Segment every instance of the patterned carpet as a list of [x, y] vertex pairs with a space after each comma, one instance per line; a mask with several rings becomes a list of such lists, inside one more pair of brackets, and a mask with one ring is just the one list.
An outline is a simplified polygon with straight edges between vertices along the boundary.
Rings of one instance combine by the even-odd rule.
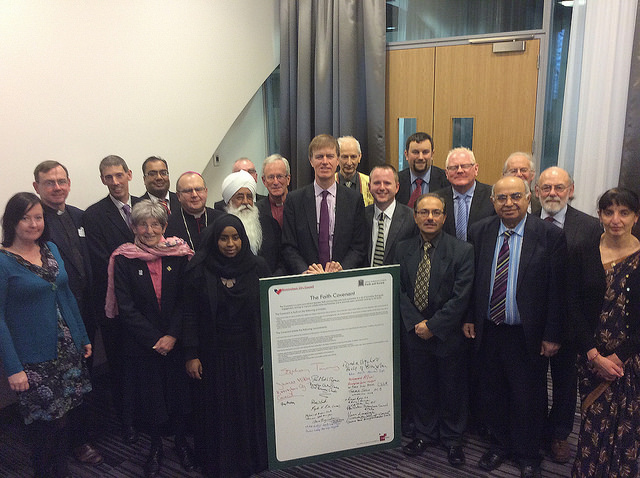
[[[476, 465], [480, 457], [489, 448], [486, 439], [468, 433], [465, 439], [465, 449], [467, 464], [460, 468], [451, 467], [448, 463], [445, 450], [438, 448], [429, 449], [421, 457], [406, 457], [400, 448], [305, 465], [284, 470], [266, 471], [257, 476], [264, 478], [374, 478], [381, 477], [416, 478], [434, 477], [453, 478], [501, 477], [519, 477], [519, 470], [514, 463], [506, 463], [492, 473], [483, 472]], [[115, 478], [135, 478], [143, 476], [142, 469], [149, 445], [148, 437], [142, 433], [140, 441], [131, 447], [121, 442], [119, 424], [104, 392], [104, 386], [98, 381], [96, 390], [88, 400], [95, 434], [94, 444], [103, 455], [105, 461], [97, 467], [84, 466], [72, 459], [69, 466], [74, 476], [80, 478], [110, 477]], [[0, 411], [0, 478], [24, 478], [32, 476], [25, 430], [15, 406], [10, 406]], [[200, 478], [204, 476], [196, 472], [187, 473], [181, 468], [173, 449], [172, 439], [164, 438], [165, 456], [160, 477], [187, 477]], [[544, 477], [570, 477], [571, 464], [558, 465], [545, 458], [542, 464]], [[569, 441], [574, 455], [578, 436], [573, 432]], [[579, 417], [576, 413], [574, 432], [579, 428]]]

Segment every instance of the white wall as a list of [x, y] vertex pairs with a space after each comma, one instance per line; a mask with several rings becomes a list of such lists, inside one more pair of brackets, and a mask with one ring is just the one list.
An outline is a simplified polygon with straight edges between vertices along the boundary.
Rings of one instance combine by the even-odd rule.
[[107, 189], [99, 182], [98, 163], [107, 154], [119, 154], [134, 172], [131, 193], [138, 195], [144, 192], [140, 167], [143, 160], [150, 155], [160, 155], [169, 162], [173, 188], [178, 175], [185, 170], [202, 171], [232, 124], [279, 62], [279, 26], [276, 0], [172, 0], [94, 0], [87, 2], [21, 0], [0, 3], [0, 160], [4, 174], [0, 175], [0, 213], [9, 197], [18, 191], [31, 190], [33, 167], [42, 160], [55, 158], [70, 169], [72, 188], [69, 203], [84, 208], [106, 195]]

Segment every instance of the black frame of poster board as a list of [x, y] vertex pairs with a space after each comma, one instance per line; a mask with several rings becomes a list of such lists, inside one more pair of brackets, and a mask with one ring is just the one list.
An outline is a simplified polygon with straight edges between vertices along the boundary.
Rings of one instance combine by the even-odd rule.
[[[400, 328], [399, 295], [400, 291], [399, 280], [399, 266], [394, 265], [371, 268], [357, 269], [328, 274], [285, 276], [260, 280], [260, 289], [262, 324], [263, 357], [265, 385], [265, 399], [269, 464], [269, 469], [279, 469], [343, 457], [375, 452], [400, 446], [401, 442], [400, 403], [400, 339], [399, 334]], [[275, 411], [274, 406], [273, 361], [270, 336], [271, 327], [270, 318], [270, 306], [269, 291], [285, 288], [288, 284], [297, 283], [304, 283], [352, 277], [366, 277], [381, 274], [390, 274], [392, 282], [392, 316], [393, 378], [393, 424], [394, 436], [393, 440], [380, 442], [374, 445], [360, 446], [328, 453], [312, 455], [301, 458], [282, 461], [278, 460], [276, 451]]]

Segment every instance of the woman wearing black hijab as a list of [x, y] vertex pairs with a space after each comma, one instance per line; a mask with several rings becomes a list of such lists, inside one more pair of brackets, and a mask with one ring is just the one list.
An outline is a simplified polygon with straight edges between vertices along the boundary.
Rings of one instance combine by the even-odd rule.
[[201, 247], [188, 266], [185, 290], [184, 344], [186, 355], [186, 369], [191, 378], [197, 380], [196, 393], [196, 421], [195, 440], [196, 454], [203, 466], [205, 474], [210, 477], [246, 477], [265, 469], [267, 465], [266, 434], [260, 315], [259, 277], [268, 277], [269, 271], [265, 260], [252, 254], [244, 227], [237, 217], [227, 214], [219, 218], [204, 233]]

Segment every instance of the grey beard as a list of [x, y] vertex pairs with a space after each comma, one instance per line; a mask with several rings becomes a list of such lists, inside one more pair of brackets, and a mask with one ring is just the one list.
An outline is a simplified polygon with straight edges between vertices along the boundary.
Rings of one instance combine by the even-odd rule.
[[226, 208], [228, 213], [235, 215], [241, 220], [247, 234], [252, 252], [257, 255], [261, 248], [263, 237], [261, 226], [259, 219], [259, 212], [255, 206], [242, 206], [239, 208], [234, 208], [230, 202]]

